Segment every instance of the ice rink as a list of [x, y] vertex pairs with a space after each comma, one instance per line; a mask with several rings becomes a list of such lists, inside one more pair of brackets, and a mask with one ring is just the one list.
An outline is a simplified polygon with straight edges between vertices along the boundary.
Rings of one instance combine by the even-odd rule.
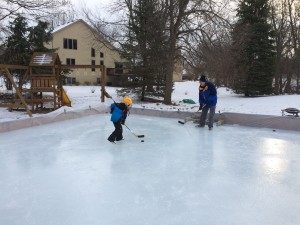
[[130, 115], [125, 123], [134, 133], [146, 135], [143, 139], [136, 137], [123, 126], [124, 140], [115, 144], [108, 142], [107, 138], [114, 128], [109, 114], [102, 114], [4, 133], [0, 133], [0, 225], [7, 225], [295, 225], [300, 223], [300, 132], [232, 126], [227, 125], [216, 127], [211, 132], [206, 128], [196, 128], [194, 123], [179, 124], [177, 119]]

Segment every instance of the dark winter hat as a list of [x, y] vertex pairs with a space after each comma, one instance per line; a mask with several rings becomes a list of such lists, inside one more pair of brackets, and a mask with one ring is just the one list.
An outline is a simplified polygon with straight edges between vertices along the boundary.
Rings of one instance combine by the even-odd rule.
[[206, 78], [205, 75], [202, 75], [200, 78], [201, 83], [202, 82], [206, 82]]

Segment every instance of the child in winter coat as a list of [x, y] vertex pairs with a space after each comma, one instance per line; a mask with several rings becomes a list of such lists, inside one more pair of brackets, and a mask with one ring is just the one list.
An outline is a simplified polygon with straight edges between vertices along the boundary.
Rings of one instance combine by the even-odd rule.
[[199, 127], [204, 127], [206, 119], [209, 110], [209, 119], [208, 126], [210, 130], [214, 127], [213, 126], [215, 112], [217, 101], [217, 92], [214, 84], [208, 81], [204, 75], [202, 75], [200, 79], [199, 94], [199, 103], [200, 105], [199, 110], [203, 110], [202, 111], [200, 118], [200, 122]]
[[112, 133], [108, 138], [108, 141], [113, 142], [123, 140], [123, 132], [122, 125], [126, 124], [125, 123], [126, 118], [129, 111], [129, 109], [128, 107], [132, 106], [132, 102], [131, 98], [127, 97], [124, 97], [122, 103], [115, 103], [111, 104], [111, 121], [113, 122], [115, 129]]

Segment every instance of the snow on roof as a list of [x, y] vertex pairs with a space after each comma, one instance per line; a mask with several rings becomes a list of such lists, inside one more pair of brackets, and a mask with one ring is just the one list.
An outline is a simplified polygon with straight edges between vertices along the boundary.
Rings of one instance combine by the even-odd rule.
[[59, 31], [75, 23], [79, 21], [80, 20], [76, 20], [76, 21], [71, 22], [61, 25], [58, 26], [53, 29], [52, 33], [58, 32]]

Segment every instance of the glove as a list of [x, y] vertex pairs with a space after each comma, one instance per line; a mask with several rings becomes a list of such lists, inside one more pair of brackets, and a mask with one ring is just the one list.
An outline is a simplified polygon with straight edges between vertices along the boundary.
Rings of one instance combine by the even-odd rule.
[[201, 104], [200, 103], [199, 110], [202, 110], [203, 108], [203, 104]]
[[125, 120], [122, 120], [121, 123], [123, 125], [125, 125]]

